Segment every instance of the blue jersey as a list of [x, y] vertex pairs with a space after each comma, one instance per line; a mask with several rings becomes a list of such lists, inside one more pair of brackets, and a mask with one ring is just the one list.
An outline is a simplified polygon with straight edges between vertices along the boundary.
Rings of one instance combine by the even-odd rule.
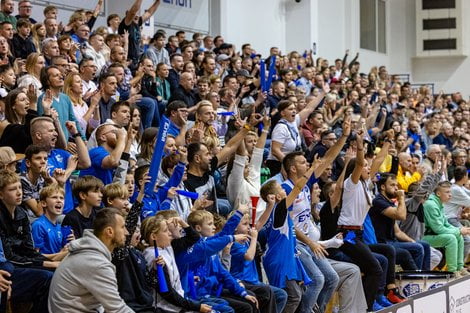
[[363, 226], [363, 241], [367, 244], [376, 244], [378, 243], [376, 237], [375, 230], [370, 217], [369, 214], [367, 214], [364, 221]]
[[32, 227], [32, 235], [34, 243], [35, 248], [39, 249], [39, 252], [43, 254], [51, 254], [58, 253], [62, 249], [63, 245], [63, 238], [61, 230], [61, 224], [59, 223], [54, 224], [44, 215], [43, 215], [33, 222]]
[[105, 185], [112, 183], [113, 179], [113, 169], [106, 169], [102, 167], [102, 163], [105, 158], [111, 154], [103, 147], [99, 146], [90, 150], [89, 152], [91, 163], [91, 167], [87, 169], [80, 171], [80, 176], [90, 175], [99, 178], [103, 183]]
[[230, 272], [234, 277], [238, 279], [255, 285], [260, 283], [256, 265], [254, 261], [245, 260], [245, 255], [248, 249], [249, 249], [250, 243], [246, 243], [242, 244], [235, 241], [232, 246], [230, 251], [231, 255], [231, 259]]
[[175, 255], [176, 262], [180, 273], [182, 286], [185, 292], [185, 295], [190, 296], [190, 292], [188, 282], [188, 276], [190, 271], [196, 275], [195, 273], [203, 271], [206, 266], [208, 273], [210, 269], [208, 268], [211, 257], [223, 249], [228, 244], [234, 241], [233, 234], [241, 219], [242, 215], [238, 210], [227, 222], [222, 230], [222, 231], [211, 237], [202, 238], [196, 243], [188, 248], [184, 251]]
[[[267, 238], [267, 249], [263, 258], [263, 263], [270, 285], [280, 288], [286, 288], [286, 280], [290, 280], [303, 281], [300, 262], [296, 261], [296, 239], [293, 222], [289, 215], [285, 206], [285, 199], [274, 208], [265, 226]], [[280, 227], [275, 227], [275, 216], [284, 214], [278, 210], [286, 211], [284, 222]]]

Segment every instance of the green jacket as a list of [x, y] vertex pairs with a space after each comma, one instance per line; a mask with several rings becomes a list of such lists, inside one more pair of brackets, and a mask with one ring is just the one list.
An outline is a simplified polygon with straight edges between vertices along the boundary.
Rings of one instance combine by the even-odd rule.
[[430, 235], [449, 234], [460, 235], [460, 229], [450, 224], [444, 214], [443, 204], [438, 196], [433, 193], [424, 204], [425, 235]]
[[14, 29], [16, 29], [17, 20], [15, 16], [11, 15], [6, 15], [5, 13], [1, 12], [0, 13], [0, 22], [8, 21], [9, 22], [12, 24]]

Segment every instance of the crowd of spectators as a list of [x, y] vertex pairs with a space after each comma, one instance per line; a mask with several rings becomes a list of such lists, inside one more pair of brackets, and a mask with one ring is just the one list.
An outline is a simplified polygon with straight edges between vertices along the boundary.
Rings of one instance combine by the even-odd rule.
[[336, 291], [339, 295], [338, 313], [373, 312], [406, 300], [395, 282], [395, 270], [450, 271], [456, 278], [469, 275], [470, 229], [470, 193], [468, 177], [470, 149], [470, 105], [460, 94], [432, 93], [428, 87], [413, 88], [383, 67], [362, 68], [358, 52], [350, 61], [349, 51], [333, 62], [317, 56], [311, 51], [283, 53], [275, 46], [264, 56], [256, 53], [256, 43], [236, 47], [221, 37], [194, 33], [190, 39], [183, 30], [171, 35], [160, 29], [150, 39], [142, 35], [141, 27], [157, 10], [161, 1], [156, 0], [144, 12], [141, 0], [134, 0], [126, 12], [107, 16], [107, 27], [94, 27], [104, 1], [99, 0], [94, 11], [76, 10], [67, 21], [61, 19], [55, 6], [47, 6], [38, 22], [31, 17], [32, 1], [21, 0], [15, 17], [13, 0], [0, 0], [0, 312], [21, 308], [26, 312], [258, 312], [265, 313], [324, 312]]

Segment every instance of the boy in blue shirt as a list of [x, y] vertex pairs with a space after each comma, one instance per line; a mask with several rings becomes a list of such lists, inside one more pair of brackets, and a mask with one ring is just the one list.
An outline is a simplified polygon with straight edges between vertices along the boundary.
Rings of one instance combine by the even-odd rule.
[[[258, 302], [257, 298], [249, 293], [222, 265], [219, 257], [217, 253], [205, 254], [210, 250], [202, 249], [201, 253], [206, 257], [199, 262], [191, 262], [188, 269], [193, 272], [195, 276], [199, 277], [199, 281], [196, 286], [196, 290], [197, 296], [202, 297], [209, 295], [224, 298], [236, 312], [257, 312], [258, 308]], [[188, 250], [188, 254], [194, 254], [193, 251], [197, 250], [199, 244], [205, 242], [209, 244], [216, 244], [225, 243], [217, 252], [221, 250], [228, 244], [235, 241], [246, 242], [248, 235], [233, 235], [235, 229], [238, 225], [244, 213], [239, 209], [228, 221], [221, 232], [215, 235], [215, 228], [213, 216], [210, 212], [203, 210], [194, 211], [188, 217], [188, 223], [202, 238], [192, 247]], [[177, 263], [181, 265], [181, 258], [177, 258]]]
[[263, 230], [265, 231], [267, 239], [267, 249], [263, 258], [263, 262], [270, 285], [284, 289], [287, 293], [287, 303], [284, 309], [283, 313], [294, 313], [300, 304], [301, 299], [303, 294], [302, 283], [306, 284], [310, 279], [303, 268], [301, 263], [297, 255], [296, 242], [296, 237], [294, 229], [294, 224], [288, 211], [296, 198], [313, 173], [319, 166], [323, 164], [323, 160], [317, 160], [303, 176], [296, 181], [288, 196], [286, 192], [278, 182], [274, 180], [268, 182], [263, 185], [260, 191], [260, 195], [264, 201], [268, 202], [269, 197], [275, 194], [275, 200], [276, 204]]
[[64, 205], [64, 190], [56, 184], [52, 184], [42, 189], [40, 193], [40, 204], [45, 213], [32, 224], [32, 234], [35, 248], [42, 254], [52, 254], [63, 253], [68, 254], [64, 251], [61, 251], [67, 242], [75, 239], [72, 231], [66, 239], [63, 236], [61, 224], [57, 222], [57, 218], [62, 214]]
[[[256, 252], [258, 233], [258, 229], [262, 228], [269, 217], [274, 206], [274, 196], [270, 195], [268, 199], [269, 201], [266, 209], [260, 217], [258, 222], [254, 227], [250, 228], [250, 218], [249, 214], [245, 214], [236, 229], [234, 234], [241, 234], [250, 235], [250, 241], [242, 243], [234, 242], [230, 250], [231, 258], [230, 273], [238, 280], [244, 284], [246, 288], [256, 294], [260, 303], [260, 311], [275, 312], [282, 313], [287, 301], [287, 294], [283, 289], [267, 285], [260, 282], [256, 264], [254, 261]], [[270, 288], [269, 298], [263, 311], [262, 297], [266, 287]]]

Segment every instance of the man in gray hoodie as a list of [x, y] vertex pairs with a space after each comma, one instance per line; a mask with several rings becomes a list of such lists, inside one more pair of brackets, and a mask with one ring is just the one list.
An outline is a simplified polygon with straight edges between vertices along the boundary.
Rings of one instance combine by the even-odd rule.
[[127, 313], [134, 312], [120, 297], [117, 286], [115, 267], [111, 262], [111, 253], [117, 247], [122, 247], [125, 243], [125, 239], [128, 234], [125, 225], [125, 221], [120, 211], [113, 208], [104, 208], [97, 213], [93, 226], [94, 230], [85, 230], [83, 237], [72, 242], [69, 247], [69, 256], [65, 258], [56, 271], [52, 280], [49, 294], [48, 305], [51, 313], [103, 312], [104, 309], [107, 313]]

